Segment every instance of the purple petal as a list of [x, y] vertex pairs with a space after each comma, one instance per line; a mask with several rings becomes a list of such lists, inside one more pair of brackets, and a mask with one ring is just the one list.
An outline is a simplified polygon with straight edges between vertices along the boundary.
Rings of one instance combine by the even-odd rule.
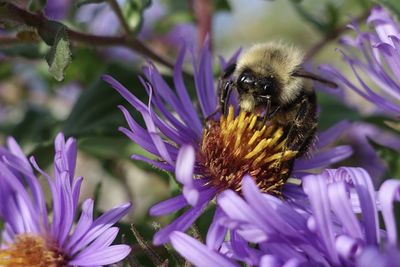
[[400, 201], [400, 181], [396, 180], [386, 180], [382, 185], [379, 191], [379, 199], [381, 206], [382, 213], [385, 223], [388, 241], [391, 245], [396, 246], [398, 242], [397, 236], [397, 232], [396, 219], [394, 213], [394, 201]]
[[232, 190], [226, 190], [220, 194], [217, 198], [217, 203], [228, 217], [236, 220], [240, 222], [246, 222], [250, 221], [257, 222], [259, 221], [252, 210], [246, 202]]
[[103, 232], [104, 233], [95, 240], [88, 246], [86, 247], [80, 252], [78, 254], [76, 257], [81, 257], [83, 258], [102, 249], [109, 247], [114, 241], [117, 236], [119, 230], [118, 227], [112, 227]]
[[68, 172], [63, 172], [60, 177], [62, 186], [59, 191], [62, 197], [61, 209], [62, 219], [60, 222], [58, 234], [58, 240], [57, 240], [59, 244], [63, 244], [67, 237], [73, 224], [75, 214], [73, 198], [72, 197], [72, 190], [71, 185], [69, 180], [69, 176]]
[[213, 250], [218, 251], [218, 250], [221, 246], [225, 238], [227, 232], [227, 228], [222, 225], [221, 225], [220, 221], [221, 219], [224, 215], [222, 211], [219, 207], [217, 207], [214, 214], [212, 223], [211, 224], [207, 232], [206, 243], [207, 247]]
[[13, 137], [8, 137], [7, 140], [7, 145], [10, 152], [15, 155], [20, 159], [27, 165], [25, 166], [29, 166], [29, 162], [27, 158], [21, 148]]
[[78, 222], [76, 226], [65, 247], [65, 250], [68, 251], [83, 237], [90, 228], [91, 225], [93, 221], [93, 211], [94, 203], [92, 199], [88, 199], [83, 202], [82, 207], [82, 211]]
[[260, 267], [281, 267], [282, 265], [279, 259], [272, 255], [264, 255], [261, 259], [260, 263]]
[[73, 199], [73, 210], [76, 210], [78, 204], [80, 192], [81, 186], [83, 181], [83, 177], [76, 177], [78, 178], [74, 179], [72, 187], [73, 193], [72, 191]]
[[208, 203], [208, 201], [203, 201], [205, 202], [200, 203], [196, 206], [189, 209], [183, 214], [177, 218], [170, 224], [163, 228], [155, 234], [153, 238], [153, 244], [158, 245], [164, 244], [170, 241], [170, 236], [172, 232], [176, 231], [180, 231], [184, 232], [193, 224], [202, 213], [204, 209]]
[[90, 228], [86, 233], [71, 249], [71, 253], [74, 254], [94, 240], [103, 233], [124, 216], [125, 216], [133, 204], [127, 203], [121, 205], [106, 212], [98, 218], [93, 222]]
[[224, 257], [220, 254], [211, 250], [207, 247], [195, 239], [190, 237], [186, 234], [174, 231], [170, 237], [172, 245], [182, 256], [195, 265], [201, 267], [217, 266], [222, 267], [240, 266]]
[[199, 138], [202, 133], [202, 126], [198, 115], [189, 96], [183, 81], [182, 71], [183, 61], [185, 56], [186, 48], [185, 44], [181, 49], [178, 56], [174, 69], [174, 83], [180, 99], [182, 103], [184, 103], [183, 107], [192, 121], [194, 129]]
[[347, 260], [353, 258], [357, 255], [356, 254], [360, 248], [359, 243], [357, 240], [345, 235], [341, 235], [336, 238], [336, 249], [338, 253], [342, 258]]
[[300, 159], [296, 161], [294, 167], [295, 171], [304, 170], [308, 170], [318, 168], [325, 167], [338, 162], [350, 156], [353, 152], [351, 146], [343, 145], [344, 146], [339, 146], [329, 149], [325, 151], [321, 151], [312, 156], [312, 158], [308, 159]]
[[185, 145], [180, 148], [176, 162], [176, 179], [181, 183], [184, 185], [192, 186], [193, 184], [193, 171], [195, 160], [195, 152], [194, 148], [190, 145]]
[[[152, 85], [157, 89], [156, 94], [153, 99], [155, 106], [162, 111], [163, 115], [165, 115], [172, 124], [180, 131], [185, 132], [189, 132], [194, 133], [189, 126], [189, 129], [186, 125], [190, 126], [192, 122], [193, 123], [191, 118], [187, 115], [185, 111], [182, 107], [185, 103], [181, 103], [175, 94], [154, 66], [151, 64], [146, 68], [144, 68], [144, 72], [147, 78], [151, 81]], [[173, 116], [163, 104], [158, 97], [159, 94], [171, 107], [179, 116], [184, 122], [184, 124]], [[149, 91], [154, 91], [151, 87]]]
[[130, 254], [131, 248], [127, 245], [114, 245], [103, 249], [99, 250], [88, 255], [80, 256], [79, 255], [72, 260], [67, 263], [70, 265], [75, 266], [85, 266], [102, 265], [106, 265], [118, 262], [122, 260]]
[[375, 30], [378, 34], [380, 39], [384, 42], [389, 43], [393, 45], [391, 41], [388, 37], [391, 35], [400, 35], [400, 33], [397, 25], [392, 19], [386, 11], [381, 7], [376, 7], [374, 8], [373, 8], [370, 15], [367, 20], [368, 23], [370, 23], [374, 24], [375, 28]]
[[180, 148], [176, 163], [176, 178], [179, 182], [183, 184], [183, 194], [187, 200], [190, 205], [194, 206], [198, 203], [199, 194], [198, 190], [194, 187], [193, 173], [195, 161], [195, 151], [193, 147], [189, 145], [185, 145]]
[[345, 132], [345, 130], [349, 128], [351, 124], [349, 121], [343, 120], [323, 132], [319, 133], [318, 136], [318, 147], [321, 148], [327, 146], [335, 141]]
[[339, 262], [338, 256], [335, 251], [334, 234], [331, 215], [330, 211], [330, 207], [328, 198], [327, 185], [326, 181], [324, 177], [320, 175], [311, 175], [303, 178], [303, 187], [305, 192], [308, 196], [311, 203], [313, 214], [318, 232], [321, 236], [322, 241], [325, 247], [325, 251], [332, 261], [338, 264]]
[[69, 8], [73, 5], [72, 4], [70, 0], [48, 0], [45, 7], [44, 12], [47, 17], [53, 20], [60, 20], [65, 18], [68, 13]]
[[351, 204], [349, 197], [349, 192], [348, 192], [344, 182], [339, 182], [329, 186], [328, 193], [331, 205], [333, 210], [334, 210], [335, 214], [341, 222], [346, 234], [360, 240], [363, 239], [363, 233], [357, 218], [354, 213]]
[[133, 154], [132, 156], [131, 154], [131, 159], [136, 160], [142, 161], [154, 166], [154, 167], [170, 172], [174, 172], [175, 168], [166, 163], [155, 160], [150, 159], [144, 156], [140, 155]]
[[248, 203], [252, 203], [252, 208], [257, 215], [259, 223], [254, 225], [257, 225], [266, 232], [270, 231], [273, 229], [276, 234], [295, 237], [298, 237], [298, 230], [302, 225], [305, 226], [305, 222], [303, 218], [297, 214], [280, 200], [273, 196], [266, 194], [262, 194], [259, 190], [253, 179], [249, 176], [245, 176], [243, 179], [242, 186], [243, 194]]
[[360, 200], [361, 208], [363, 216], [363, 223], [365, 228], [366, 240], [368, 244], [375, 245], [378, 243], [379, 237], [379, 227], [377, 211], [376, 205], [375, 192], [371, 179], [368, 173], [364, 170], [360, 168], [341, 168], [338, 172], [345, 172], [351, 177]]
[[183, 195], [179, 195], [177, 196], [161, 202], [155, 205], [150, 208], [149, 213], [152, 216], [159, 216], [169, 214], [176, 211], [181, 209], [186, 206], [188, 204], [186, 199]]

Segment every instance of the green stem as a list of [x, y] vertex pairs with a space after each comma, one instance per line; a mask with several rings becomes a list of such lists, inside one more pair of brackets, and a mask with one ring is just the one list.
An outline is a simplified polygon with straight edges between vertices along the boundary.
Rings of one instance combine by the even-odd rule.
[[[330, 42], [335, 40], [340, 36], [346, 31], [349, 29], [347, 26], [350, 22], [347, 23], [330, 31], [319, 41], [312, 46], [311, 47], [307, 52], [305, 56], [305, 61], [307, 61], [314, 57], [317, 54]], [[361, 22], [365, 20], [369, 15], [370, 14], [370, 10], [366, 11], [356, 18], [351, 21], [357, 22]]]
[[126, 34], [129, 35], [131, 32], [130, 28], [126, 20], [125, 19], [121, 9], [119, 5], [116, 0], [108, 0], [108, 2], [116, 15], [118, 18]]

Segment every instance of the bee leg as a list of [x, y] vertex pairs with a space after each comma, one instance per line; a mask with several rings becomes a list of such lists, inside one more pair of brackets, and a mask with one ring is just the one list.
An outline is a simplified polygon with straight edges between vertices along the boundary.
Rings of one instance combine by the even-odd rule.
[[228, 103], [233, 87], [233, 81], [228, 79], [233, 73], [235, 70], [236, 66], [235, 62], [234, 64], [231, 64], [225, 68], [224, 73], [221, 78], [219, 84], [220, 91], [219, 100], [219, 107], [224, 115], [228, 114], [227, 113], [227, 107]]
[[309, 152], [309, 146], [310, 142], [312, 144], [315, 139], [314, 140], [315, 133], [317, 129], [317, 123], [315, 123], [311, 125], [309, 129], [303, 137], [302, 141], [296, 146], [299, 147], [297, 157], [301, 156], [305, 153], [309, 155], [306, 156], [311, 156], [306, 152]]
[[[300, 105], [300, 107], [289, 129], [287, 134], [286, 139], [281, 155], [274, 168], [277, 173], [280, 173], [282, 168], [282, 160], [286, 152], [289, 148], [289, 146], [291, 150], [294, 145], [289, 143], [292, 139], [299, 127], [301, 127], [302, 123], [307, 116], [309, 112], [307, 107], [308, 103], [306, 99], [303, 99]], [[316, 123], [302, 136], [302, 140], [299, 144], [295, 144], [297, 149], [302, 148], [305, 143], [310, 142], [310, 138], [316, 130]], [[302, 153], [305, 151], [298, 151], [298, 153]], [[294, 165], [292, 161], [290, 165]], [[297, 143], [296, 140], [292, 143]]]
[[228, 110], [228, 103], [232, 90], [233, 87], [232, 86], [233, 82], [231, 81], [227, 81], [225, 84], [223, 91], [221, 92], [220, 101], [220, 106], [222, 107], [222, 111], [224, 115], [227, 115]]
[[219, 94], [218, 103], [216, 110], [206, 117], [206, 121], [208, 120], [220, 111], [225, 115], [227, 114], [227, 106], [233, 87], [232, 89], [233, 82], [230, 80], [228, 80], [234, 71], [236, 67], [236, 64], [230, 64], [225, 70], [222, 76], [219, 81], [218, 86], [218, 90]]
[[270, 117], [270, 113], [271, 101], [271, 96], [269, 95], [267, 95], [266, 100], [267, 98], [267, 103], [265, 113], [263, 119], [263, 125], [265, 125], [267, 121]]
[[208, 120], [220, 111], [225, 115], [227, 114], [227, 105], [230, 95], [232, 91], [232, 86], [233, 82], [231, 81], [225, 81], [220, 94], [219, 98], [218, 105], [215, 111], [210, 114], [206, 117], [206, 120]]

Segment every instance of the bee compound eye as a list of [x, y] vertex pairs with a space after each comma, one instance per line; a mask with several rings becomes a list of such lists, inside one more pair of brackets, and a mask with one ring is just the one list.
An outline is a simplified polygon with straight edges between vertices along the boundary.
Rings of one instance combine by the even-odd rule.
[[261, 86], [260, 86], [265, 94], [272, 94], [274, 89], [274, 84], [273, 80], [267, 79], [262, 82]]
[[253, 78], [250, 76], [244, 76], [244, 78], [242, 82], [246, 83], [247, 84], [251, 84], [255, 83]]

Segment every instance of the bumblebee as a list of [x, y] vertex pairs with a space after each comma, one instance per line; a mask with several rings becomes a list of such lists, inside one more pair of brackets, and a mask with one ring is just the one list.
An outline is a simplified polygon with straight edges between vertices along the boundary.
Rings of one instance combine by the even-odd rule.
[[285, 149], [298, 151], [297, 158], [308, 151], [316, 132], [318, 119], [317, 112], [316, 94], [310, 84], [306, 84], [305, 79], [319, 81], [331, 87], [337, 87], [336, 84], [308, 71], [303, 68], [304, 55], [298, 48], [282, 43], [270, 42], [255, 45], [240, 56], [236, 63], [228, 67], [220, 79], [219, 88], [219, 109], [226, 115], [229, 98], [233, 90], [237, 90], [240, 109], [247, 112], [254, 112], [261, 115], [263, 123], [270, 123], [282, 127], [284, 131], [284, 136], [287, 140]]

